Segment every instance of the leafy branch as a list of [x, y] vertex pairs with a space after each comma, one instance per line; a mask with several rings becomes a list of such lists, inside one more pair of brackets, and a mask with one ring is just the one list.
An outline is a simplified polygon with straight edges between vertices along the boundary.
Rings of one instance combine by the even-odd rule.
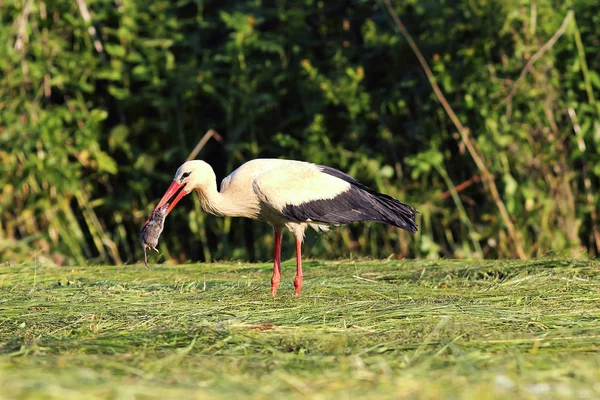
[[382, 0], [400, 32], [410, 46], [420, 63], [437, 98], [452, 121], [459, 133], [462, 141], [481, 173], [481, 177], [494, 201], [498, 209], [512, 241], [516, 252], [520, 259], [525, 259], [526, 255], [522, 245], [520, 234], [514, 225], [502, 200], [492, 175], [486, 165], [482, 155], [477, 149], [470, 136], [470, 130], [463, 125], [452, 108], [449, 104], [437, 83], [434, 75], [416, 43], [395, 12], [389, 0]]

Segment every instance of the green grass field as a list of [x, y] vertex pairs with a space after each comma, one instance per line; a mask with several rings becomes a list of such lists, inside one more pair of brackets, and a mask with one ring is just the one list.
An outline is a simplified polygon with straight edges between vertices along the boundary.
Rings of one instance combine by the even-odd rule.
[[0, 266], [0, 398], [88, 399], [99, 398], [141, 399], [192, 398], [394, 398], [600, 398], [600, 263], [542, 259], [525, 262], [507, 261], [369, 261], [305, 262], [305, 288], [301, 298], [293, 297], [294, 262], [284, 262], [282, 283], [276, 300], [269, 297], [271, 268], [270, 264], [203, 264], [176, 266], [72, 267]]

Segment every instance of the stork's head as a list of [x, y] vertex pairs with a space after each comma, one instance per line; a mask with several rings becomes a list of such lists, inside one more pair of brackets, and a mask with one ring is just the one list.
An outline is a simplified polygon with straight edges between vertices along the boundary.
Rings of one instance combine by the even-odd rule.
[[155, 210], [167, 205], [166, 215], [168, 215], [178, 202], [186, 195], [196, 189], [202, 188], [211, 178], [214, 182], [215, 177], [211, 167], [206, 162], [199, 160], [188, 161], [181, 165], [176, 172], [173, 181], [157, 205]]

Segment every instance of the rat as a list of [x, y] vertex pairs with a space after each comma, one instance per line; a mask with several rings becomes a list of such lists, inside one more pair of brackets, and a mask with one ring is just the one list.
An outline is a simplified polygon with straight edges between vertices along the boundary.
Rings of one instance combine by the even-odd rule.
[[140, 239], [144, 252], [144, 260], [146, 267], [148, 267], [147, 256], [147, 249], [149, 248], [159, 252], [156, 248], [160, 234], [162, 233], [164, 226], [164, 222], [167, 215], [166, 211], [168, 206], [165, 206], [152, 212], [152, 213], [140, 233]]

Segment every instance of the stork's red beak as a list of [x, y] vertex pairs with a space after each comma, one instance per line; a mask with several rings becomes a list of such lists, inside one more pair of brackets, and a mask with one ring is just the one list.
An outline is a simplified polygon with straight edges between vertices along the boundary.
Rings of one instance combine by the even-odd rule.
[[[167, 204], [166, 214], [168, 215], [175, 206], [180, 200], [182, 198], [189, 193], [185, 188], [186, 184], [181, 184], [175, 181], [173, 181], [155, 208], [153, 213]], [[145, 223], [147, 224], [152, 214]]]

